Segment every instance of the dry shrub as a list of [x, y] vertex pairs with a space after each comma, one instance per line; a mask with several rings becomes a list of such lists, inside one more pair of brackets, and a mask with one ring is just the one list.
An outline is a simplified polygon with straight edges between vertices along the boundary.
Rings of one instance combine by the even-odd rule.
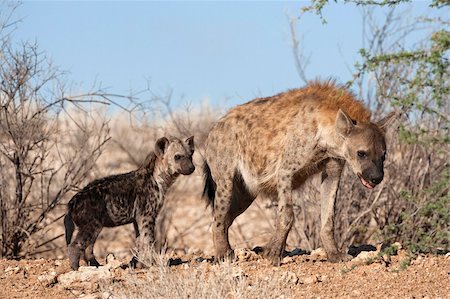
[[[103, 146], [108, 139], [108, 123], [101, 117], [97, 116], [94, 110], [87, 112], [81, 108], [87, 108], [95, 100], [88, 94], [72, 98], [65, 94], [65, 89], [58, 83], [62, 76], [42, 55], [35, 44], [26, 43], [18, 47], [6, 42], [0, 50], [2, 57], [0, 64], [0, 76], [2, 83], [0, 89], [0, 210], [0, 236], [1, 244], [0, 257], [17, 258], [47, 244], [49, 239], [42, 240], [39, 234], [48, 225], [60, 219], [49, 215], [74, 187], [79, 186], [88, 175], [102, 151]], [[100, 122], [93, 122], [94, 117]]]
[[[413, 252], [447, 252], [450, 248], [450, 166], [448, 160], [450, 151], [449, 132], [449, 114], [450, 110], [449, 91], [450, 76], [448, 77], [450, 64], [448, 57], [450, 35], [448, 19], [419, 18], [408, 22], [404, 17], [409, 11], [396, 12], [395, 7], [385, 14], [381, 23], [368, 3], [363, 5], [365, 49], [361, 49], [362, 62], [356, 65], [357, 70], [352, 81], [347, 84], [355, 88], [356, 93], [365, 100], [373, 112], [373, 119], [377, 120], [388, 111], [396, 109], [399, 116], [397, 124], [389, 131], [387, 136], [388, 156], [385, 166], [385, 180], [380, 186], [370, 191], [364, 189], [358, 182], [353, 174], [346, 168], [342, 176], [336, 204], [336, 224], [335, 233], [339, 245], [344, 249], [350, 244], [358, 244], [384, 241], [390, 243], [398, 240]], [[294, 231], [304, 231], [305, 235], [296, 234], [291, 242], [310, 247], [319, 246], [318, 231], [320, 224], [319, 210], [305, 203], [310, 198], [318, 204], [320, 199], [314, 187], [309, 186], [299, 197], [300, 211]], [[419, 44], [406, 46], [406, 39], [423, 26], [431, 31]], [[325, 2], [315, 8], [320, 11]]]

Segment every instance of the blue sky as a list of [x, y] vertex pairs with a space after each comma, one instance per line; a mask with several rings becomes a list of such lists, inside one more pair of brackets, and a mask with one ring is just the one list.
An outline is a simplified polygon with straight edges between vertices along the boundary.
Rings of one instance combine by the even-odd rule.
[[[287, 15], [298, 16], [301, 8], [310, 2], [179, 2], [77, 1], [26, 1], [18, 8], [17, 15], [23, 19], [15, 33], [16, 40], [35, 40], [58, 67], [69, 72], [68, 79], [87, 88], [95, 81], [99, 82], [111, 92], [126, 94], [131, 90], [137, 91], [147, 87], [147, 79], [153, 93], [163, 96], [172, 88], [175, 102], [198, 103], [208, 101], [214, 104], [230, 106], [248, 101], [257, 96], [269, 96], [285, 90], [303, 85], [296, 71], [290, 43], [290, 37]], [[304, 41], [304, 52], [310, 56], [310, 63], [307, 69], [307, 76], [312, 79], [333, 77], [344, 83], [351, 77], [347, 66], [353, 66], [359, 57], [358, 52], [362, 45], [362, 20], [360, 9], [352, 5], [332, 4], [323, 11], [328, 23], [324, 26], [318, 16], [311, 14], [305, 16], [298, 22], [297, 31]], [[427, 12], [427, 2], [414, 2], [414, 11]]]

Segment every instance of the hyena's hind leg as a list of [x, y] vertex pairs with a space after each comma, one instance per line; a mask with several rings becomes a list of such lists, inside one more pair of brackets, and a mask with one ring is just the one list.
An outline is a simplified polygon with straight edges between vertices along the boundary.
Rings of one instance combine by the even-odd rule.
[[102, 229], [102, 225], [97, 225], [93, 230], [91, 236], [88, 240], [84, 258], [86, 263], [89, 266], [93, 266], [98, 267], [101, 265], [100, 264], [96, 259], [93, 251], [95, 242]]
[[256, 197], [250, 194], [244, 182], [240, 173], [236, 172], [229, 180], [218, 180], [214, 203], [214, 208], [213, 217], [214, 215], [213, 233], [214, 243], [216, 251], [216, 260], [220, 260], [228, 257], [232, 257], [233, 252], [229, 243], [228, 231], [234, 220], [248, 208], [255, 198]]
[[68, 247], [68, 252], [70, 263], [71, 268], [75, 270], [79, 269], [79, 261], [82, 256], [87, 260], [91, 259], [91, 262], [94, 262], [95, 257], [89, 255], [86, 251], [87, 247], [92, 244], [92, 250], [93, 248], [93, 244], [95, 241], [102, 228], [100, 224], [96, 222], [92, 222], [87, 225], [78, 227], [78, 231], [77, 235], [74, 240]]

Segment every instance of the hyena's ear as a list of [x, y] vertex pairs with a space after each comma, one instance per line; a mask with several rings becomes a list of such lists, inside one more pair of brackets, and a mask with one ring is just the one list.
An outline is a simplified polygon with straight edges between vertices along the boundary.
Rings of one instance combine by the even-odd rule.
[[336, 130], [339, 135], [344, 136], [344, 137], [348, 135], [353, 128], [354, 124], [352, 120], [345, 112], [340, 109], [337, 113], [336, 122]]
[[157, 140], [155, 144], [155, 153], [157, 157], [163, 156], [168, 146], [169, 142], [169, 141], [166, 137], [162, 137]]
[[194, 136], [192, 136], [188, 138], [185, 141], [185, 143], [189, 148], [192, 154], [194, 151]]
[[397, 117], [396, 112], [392, 112], [390, 113], [382, 119], [376, 123], [377, 126], [384, 131], [395, 121]]

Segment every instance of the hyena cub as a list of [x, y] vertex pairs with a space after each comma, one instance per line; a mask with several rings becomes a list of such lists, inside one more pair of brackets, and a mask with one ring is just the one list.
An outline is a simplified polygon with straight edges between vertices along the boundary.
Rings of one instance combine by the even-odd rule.
[[[142, 252], [152, 246], [155, 240], [155, 221], [164, 200], [165, 193], [180, 174], [189, 175], [195, 170], [192, 160], [194, 149], [194, 138], [191, 137], [183, 141], [173, 137], [169, 138], [163, 137], [156, 141], [154, 152], [149, 154], [141, 167], [128, 173], [110, 176], [91, 182], [73, 197], [68, 204], [68, 210], [64, 219], [66, 238], [71, 269], [78, 270], [80, 257], [83, 257], [88, 265], [99, 266], [98, 262], [95, 258], [93, 252], [94, 244], [103, 227], [113, 227], [133, 223], [136, 232], [138, 252]], [[75, 239], [71, 242], [75, 224], [78, 228], [78, 233]]]

